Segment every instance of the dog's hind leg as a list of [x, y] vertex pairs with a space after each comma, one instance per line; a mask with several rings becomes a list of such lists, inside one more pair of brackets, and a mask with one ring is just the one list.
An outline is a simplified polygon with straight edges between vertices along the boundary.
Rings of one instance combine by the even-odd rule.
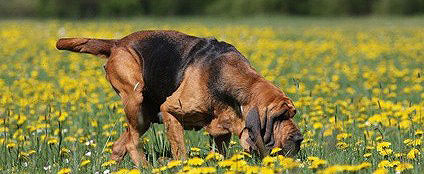
[[112, 148], [112, 153], [111, 158], [117, 161], [121, 161], [125, 154], [129, 153], [132, 160], [138, 166], [142, 163], [144, 166], [149, 165], [141, 148], [141, 153], [139, 153], [139, 137], [144, 134], [150, 125], [152, 115], [144, 115], [142, 111], [142, 106], [143, 99], [142, 92], [144, 85], [142, 77], [141, 68], [137, 61], [127, 49], [121, 48], [115, 48], [113, 51], [105, 67], [107, 78], [118, 93], [122, 100], [128, 124], [128, 128], [114, 144]]

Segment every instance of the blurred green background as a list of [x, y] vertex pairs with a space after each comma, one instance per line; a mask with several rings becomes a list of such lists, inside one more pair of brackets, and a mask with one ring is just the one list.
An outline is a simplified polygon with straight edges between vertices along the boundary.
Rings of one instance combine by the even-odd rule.
[[21, 17], [62, 18], [82, 18], [105, 17], [153, 16], [198, 16], [202, 15], [215, 16], [232, 16], [237, 17], [241, 16], [264, 15], [293, 15], [316, 16], [358, 16], [381, 15], [419, 15], [424, 14], [424, 0], [0, 0], [0, 18]]

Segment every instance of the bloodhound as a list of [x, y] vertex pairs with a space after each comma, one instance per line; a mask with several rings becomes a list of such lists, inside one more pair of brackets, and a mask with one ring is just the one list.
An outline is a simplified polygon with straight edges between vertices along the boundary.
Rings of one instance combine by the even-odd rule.
[[266, 80], [251, 66], [246, 58], [233, 45], [214, 39], [201, 38], [174, 31], [154, 31], [136, 32], [118, 40], [114, 40], [83, 38], [62, 38], [56, 44], [57, 49], [83, 53], [87, 53], [107, 58], [107, 62], [104, 66], [106, 77], [122, 100], [128, 123], [128, 128], [113, 145], [111, 158], [120, 162], [127, 152], [136, 165], [148, 165], [144, 152], [139, 146], [139, 137], [145, 133], [151, 124], [159, 122], [158, 112], [161, 112], [166, 130], [167, 137], [170, 143], [173, 157], [177, 159], [185, 158], [186, 154], [184, 139], [184, 129], [197, 129], [205, 128], [214, 140], [217, 146], [218, 151], [222, 153], [232, 134], [237, 135], [244, 150], [248, 152], [257, 152], [261, 157], [266, 156], [273, 147], [281, 147], [283, 155], [292, 156], [298, 153], [303, 136], [292, 119], [296, 112], [293, 102], [279, 89]]

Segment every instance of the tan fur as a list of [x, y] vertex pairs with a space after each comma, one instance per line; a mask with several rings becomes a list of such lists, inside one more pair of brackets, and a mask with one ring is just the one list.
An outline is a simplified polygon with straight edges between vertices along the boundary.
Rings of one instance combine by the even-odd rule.
[[[240, 145], [249, 152], [249, 145], [246, 141], [248, 132], [245, 128], [245, 122], [246, 116], [250, 109], [257, 107], [260, 115], [260, 121], [264, 123], [266, 112], [268, 117], [283, 110], [288, 110], [288, 117], [273, 126], [275, 142], [275, 147], [284, 147], [290, 140], [290, 135], [300, 134], [299, 130], [291, 119], [295, 113], [295, 108], [292, 102], [285, 94], [262, 77], [247, 63], [239, 62], [234, 53], [228, 53], [228, 62], [222, 67], [225, 74], [221, 76], [229, 82], [228, 91], [241, 91], [237, 98], [242, 109], [237, 109], [215, 100], [208, 91], [208, 68], [196, 65], [191, 65], [185, 70], [185, 74], [180, 86], [160, 107], [168, 139], [171, 145], [171, 149], [174, 159], [186, 159], [186, 152], [184, 140], [184, 129], [205, 128], [214, 139], [220, 152], [224, 152], [224, 148], [228, 143], [232, 134], [240, 136]], [[143, 64], [142, 60], [130, 46], [138, 39], [148, 36], [144, 33], [140, 32], [128, 36], [120, 40], [102, 40], [78, 38], [72, 39], [62, 39], [58, 41], [57, 48], [78, 52], [83, 52], [108, 57], [105, 67], [106, 77], [121, 98], [123, 103], [126, 116], [129, 125], [127, 129], [113, 145], [111, 159], [121, 161], [127, 152], [136, 165], [149, 165], [142, 150], [139, 146], [139, 137], [145, 133], [156, 115], [149, 115], [149, 107], [144, 107], [142, 93], [144, 86], [142, 70]]]

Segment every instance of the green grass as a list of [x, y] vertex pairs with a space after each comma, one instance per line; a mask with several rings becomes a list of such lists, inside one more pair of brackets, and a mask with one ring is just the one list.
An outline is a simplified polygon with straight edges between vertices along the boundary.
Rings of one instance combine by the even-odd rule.
[[[420, 145], [414, 146], [422, 153], [414, 159], [408, 159], [406, 155], [412, 148], [403, 142], [406, 138], [423, 140], [422, 135], [416, 135], [416, 130], [423, 130], [423, 89], [407, 91], [416, 85], [423, 86], [424, 48], [423, 44], [424, 22], [421, 17], [403, 18], [399, 17], [385, 18], [314, 18], [273, 16], [266, 17], [221, 19], [193, 17], [177, 18], [145, 18], [85, 20], [81, 21], [14, 19], [0, 21], [0, 129], [0, 173], [55, 173], [64, 168], [71, 168], [73, 173], [92, 173], [125, 168], [131, 169], [135, 167], [127, 155], [120, 164], [102, 168], [103, 163], [109, 160], [110, 153], [105, 151], [107, 142], [114, 142], [124, 130], [125, 121], [120, 100], [104, 77], [103, 60], [91, 56], [57, 51], [52, 44], [60, 37], [94, 37], [117, 38], [142, 29], [173, 29], [204, 37], [215, 37], [235, 45], [251, 62], [255, 68], [289, 95], [295, 101], [299, 113], [294, 117], [306, 139], [297, 157], [303, 166], [288, 172], [296, 173], [313, 173], [317, 171], [310, 169], [307, 157], [316, 156], [329, 162], [319, 170], [338, 164], [357, 164], [370, 161], [372, 167], [364, 169], [358, 173], [371, 173], [382, 160], [409, 162], [414, 168], [405, 172], [418, 173], [423, 170], [424, 148]], [[141, 171], [149, 174], [152, 169], [165, 165], [172, 159], [169, 145], [162, 125], [154, 124], [140, 140], [148, 142], [143, 145], [148, 159], [152, 166]], [[189, 155], [203, 158], [215, 147], [209, 137], [202, 131], [185, 131], [186, 150], [195, 147], [202, 149], [198, 154]], [[381, 141], [391, 142], [392, 155], [383, 156], [375, 149], [367, 149], [367, 145], [374, 148]], [[226, 159], [242, 150], [237, 139], [233, 135], [234, 144], [228, 147]], [[245, 160], [251, 165], [261, 165], [261, 160], [254, 156]], [[377, 114], [387, 115], [379, 123], [369, 119]], [[343, 140], [336, 139], [339, 133], [348, 133], [352, 136]], [[43, 136], [56, 138], [57, 142], [50, 145]], [[337, 142], [346, 142], [350, 147], [338, 149]], [[24, 158], [20, 153], [35, 150], [34, 154]], [[79, 167], [82, 160], [91, 160], [87, 166]], [[401, 121], [412, 121], [406, 128], [401, 126]], [[203, 166], [217, 166], [217, 162], [207, 162]], [[314, 128], [314, 123], [323, 123], [323, 128]], [[62, 121], [58, 120], [63, 113], [69, 115]], [[26, 116], [26, 122], [18, 123], [21, 116]], [[364, 83], [372, 83], [370, 90], [364, 87]], [[48, 128], [34, 128], [42, 124], [48, 124]], [[17, 144], [13, 149], [7, 147], [10, 142]], [[367, 152], [373, 153], [370, 158], [362, 157]], [[332, 135], [326, 136], [325, 130], [333, 130]], [[355, 90], [354, 94], [347, 92], [348, 86]], [[75, 142], [66, 141], [68, 137], [76, 138]], [[62, 148], [69, 149], [69, 153], [61, 153]], [[404, 153], [403, 157], [396, 157], [394, 153]], [[389, 167], [390, 172], [395, 173], [395, 167]], [[218, 172], [224, 172], [224, 168], [218, 167]], [[92, 120], [97, 121], [97, 126], [93, 126]], [[373, 134], [367, 138], [364, 132]], [[170, 174], [179, 170], [165, 171]], [[391, 89], [389, 85], [394, 85], [397, 89]], [[389, 89], [390, 93], [384, 93], [384, 89]], [[85, 145], [91, 141], [96, 145]], [[261, 39], [266, 46], [260, 46]], [[378, 71], [387, 68], [382, 74]], [[47, 119], [41, 120], [44, 115]]]

